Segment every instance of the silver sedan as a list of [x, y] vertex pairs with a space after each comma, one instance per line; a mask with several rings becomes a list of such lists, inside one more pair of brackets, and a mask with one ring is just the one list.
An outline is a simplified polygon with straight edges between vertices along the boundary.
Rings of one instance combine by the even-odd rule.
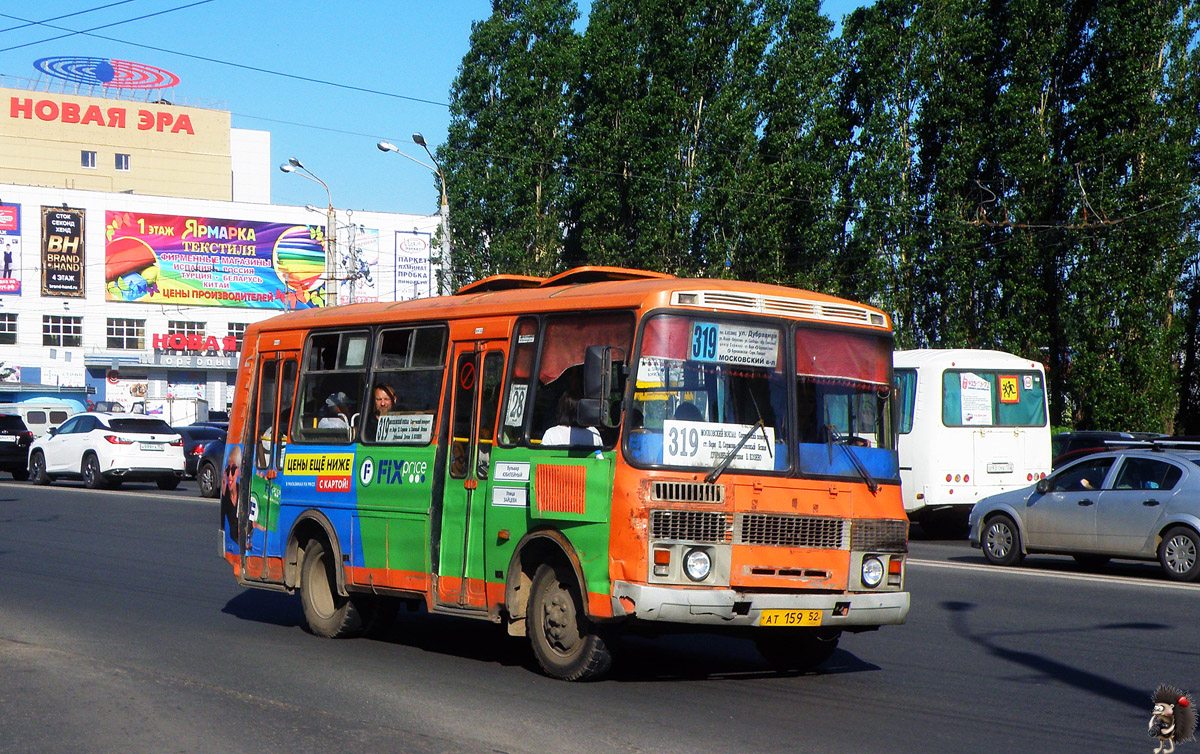
[[988, 562], [1006, 566], [1018, 564], [1026, 554], [1038, 552], [1068, 554], [1085, 566], [1101, 566], [1111, 558], [1158, 560], [1169, 579], [1190, 582], [1200, 577], [1200, 451], [1122, 450], [1091, 455], [1059, 469], [1033, 486], [987, 497], [974, 506], [969, 519], [971, 545], [981, 549]]

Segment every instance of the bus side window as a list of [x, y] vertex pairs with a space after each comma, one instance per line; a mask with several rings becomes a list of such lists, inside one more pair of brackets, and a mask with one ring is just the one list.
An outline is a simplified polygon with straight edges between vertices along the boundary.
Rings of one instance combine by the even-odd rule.
[[[529, 429], [528, 442], [539, 442], [546, 430], [559, 424], [557, 413], [560, 399], [564, 394], [577, 400], [584, 397], [583, 377], [587, 348], [591, 345], [609, 346], [630, 354], [634, 332], [634, 318], [629, 311], [602, 311], [598, 312], [582, 312], [550, 317], [546, 321], [540, 357], [532, 384], [536, 391], [532, 398], [532, 414], [527, 423]], [[615, 429], [599, 428], [604, 447], [611, 447], [616, 443], [617, 433]], [[522, 359], [518, 339], [518, 352], [514, 358]]]
[[501, 444], [510, 446], [522, 443], [524, 436], [524, 429], [529, 410], [529, 401], [533, 379], [533, 371], [536, 354], [538, 323], [532, 318], [524, 318], [517, 322], [514, 335], [513, 355], [509, 377], [504, 392], [505, 399], [500, 440]]
[[389, 329], [381, 332], [373, 369], [367, 403], [362, 410], [363, 442], [402, 445], [427, 445], [432, 441], [445, 370], [447, 347], [447, 330], [444, 325]]
[[352, 442], [363, 406], [363, 397], [366, 378], [366, 351], [370, 335], [364, 331], [315, 333], [309, 336], [304, 369], [300, 376], [300, 389], [299, 418], [293, 440], [302, 443], [344, 444]]

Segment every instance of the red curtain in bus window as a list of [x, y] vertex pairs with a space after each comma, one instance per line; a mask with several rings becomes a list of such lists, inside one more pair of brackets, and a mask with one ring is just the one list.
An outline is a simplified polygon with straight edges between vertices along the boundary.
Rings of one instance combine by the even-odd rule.
[[692, 319], [674, 316], [656, 316], [647, 323], [643, 335], [642, 356], [657, 357], [683, 360], [688, 357], [690, 345]]
[[633, 316], [626, 311], [593, 315], [581, 314], [568, 317], [557, 317], [548, 321], [539, 379], [545, 385], [560, 377], [565, 370], [573, 366], [583, 364], [587, 345], [603, 345], [623, 348], [626, 354], [630, 352], [633, 333]]
[[801, 329], [797, 331], [797, 375], [841, 379], [884, 385], [888, 385], [888, 374], [891, 363], [891, 342], [884, 338], [837, 331]]

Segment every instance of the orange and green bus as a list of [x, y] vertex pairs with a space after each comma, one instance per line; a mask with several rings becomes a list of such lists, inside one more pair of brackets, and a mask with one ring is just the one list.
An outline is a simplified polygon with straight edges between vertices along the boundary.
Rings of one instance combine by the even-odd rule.
[[638, 628], [722, 631], [750, 636], [769, 662], [788, 669], [812, 668], [830, 657], [841, 634], [903, 623], [910, 605], [903, 578], [908, 525], [900, 495], [890, 319], [875, 307], [791, 288], [724, 280], [684, 279], [637, 270], [583, 266], [549, 278], [499, 275], [465, 286], [454, 295], [399, 303], [367, 303], [284, 314], [248, 327], [237, 379], [222, 490], [222, 553], [241, 585], [299, 593], [308, 628], [330, 638], [362, 634], [390, 622], [399, 604], [423, 604], [428, 611], [492, 621], [529, 640], [539, 666], [551, 677], [579, 680], [601, 676], [611, 667], [613, 633]]

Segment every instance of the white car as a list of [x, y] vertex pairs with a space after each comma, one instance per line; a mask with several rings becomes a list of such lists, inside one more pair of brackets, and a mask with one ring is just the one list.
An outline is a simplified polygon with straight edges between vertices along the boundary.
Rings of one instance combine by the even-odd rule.
[[34, 441], [29, 450], [29, 479], [36, 484], [46, 485], [58, 477], [81, 478], [89, 489], [117, 486], [124, 481], [155, 481], [160, 489], [176, 489], [185, 472], [185, 461], [182, 437], [162, 420], [134, 414], [91, 412], [74, 415], [51, 433]]

